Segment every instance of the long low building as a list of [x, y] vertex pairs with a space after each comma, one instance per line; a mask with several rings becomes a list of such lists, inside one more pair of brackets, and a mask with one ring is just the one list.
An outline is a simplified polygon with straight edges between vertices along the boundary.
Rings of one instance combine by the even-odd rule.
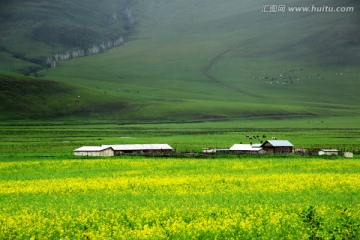
[[131, 154], [155, 154], [168, 153], [173, 151], [173, 149], [170, 145], [166, 144], [122, 144], [120, 145], [102, 145], [102, 147], [110, 147], [115, 150], [114, 151], [115, 157], [116, 155]]
[[77, 156], [115, 156], [127, 154], [158, 154], [169, 153], [173, 151], [173, 149], [170, 145], [166, 144], [121, 144], [119, 145], [113, 145], [91, 146], [85, 146], [74, 150], [74, 155]]

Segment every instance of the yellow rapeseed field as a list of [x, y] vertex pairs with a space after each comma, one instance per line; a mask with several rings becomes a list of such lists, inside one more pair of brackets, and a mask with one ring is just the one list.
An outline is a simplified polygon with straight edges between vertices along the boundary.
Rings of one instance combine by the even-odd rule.
[[310, 239], [357, 239], [360, 235], [360, 163], [355, 160], [285, 159], [215, 159], [211, 160], [185, 159], [149, 159], [136, 157], [120, 159], [29, 161], [0, 162], [0, 239]]

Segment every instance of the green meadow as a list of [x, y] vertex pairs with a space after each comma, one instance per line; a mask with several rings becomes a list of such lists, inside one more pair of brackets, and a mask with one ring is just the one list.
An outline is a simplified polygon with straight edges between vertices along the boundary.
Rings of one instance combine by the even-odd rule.
[[[230, 148], [233, 144], [265, 141], [274, 137], [288, 140], [294, 144], [296, 148], [320, 149], [325, 148], [334, 148], [344, 151], [360, 152], [360, 129], [355, 127], [359, 120], [352, 118], [335, 118], [319, 119], [315, 118], [311, 119], [307, 118], [300, 119], [274, 119], [270, 120], [252, 119], [240, 121], [236, 120], [225, 122], [207, 122], [152, 124], [119, 124], [99, 122], [77, 125], [77, 121], [50, 122], [44, 123], [19, 121], [5, 122], [0, 126], [0, 155], [6, 157], [12, 156], [16, 157], [27, 156], [72, 157], [72, 150], [85, 145], [90, 146], [113, 144], [154, 143], [165, 143], [169, 144], [178, 151], [190, 151], [201, 152], [203, 148]], [[256, 138], [249, 140], [247, 136], [260, 136], [260, 141]]]

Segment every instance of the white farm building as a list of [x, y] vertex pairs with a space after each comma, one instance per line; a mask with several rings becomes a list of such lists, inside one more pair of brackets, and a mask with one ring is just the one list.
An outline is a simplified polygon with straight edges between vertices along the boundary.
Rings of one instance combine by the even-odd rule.
[[172, 152], [173, 148], [167, 144], [122, 144], [120, 145], [113, 145], [91, 146], [85, 146], [74, 150], [74, 155], [77, 156], [115, 156], [129, 154], [160, 154]]
[[259, 144], [234, 144], [229, 150], [234, 153], [241, 154], [239, 153], [256, 154], [264, 154], [266, 153]]
[[320, 155], [337, 155], [335, 156], [339, 155], [339, 150], [335, 149], [323, 149], [319, 151], [318, 154], [318, 155], [322, 156]]
[[80, 148], [74, 150], [74, 155], [77, 156], [114, 156], [114, 150], [112, 147], [108, 146], [107, 147], [103, 146], [84, 146]]
[[115, 156], [116, 155], [131, 154], [153, 154], [164, 153], [168, 153], [173, 151], [173, 149], [170, 145], [166, 144], [123, 144], [119, 145], [102, 145], [102, 147], [110, 147], [115, 150], [114, 151]]

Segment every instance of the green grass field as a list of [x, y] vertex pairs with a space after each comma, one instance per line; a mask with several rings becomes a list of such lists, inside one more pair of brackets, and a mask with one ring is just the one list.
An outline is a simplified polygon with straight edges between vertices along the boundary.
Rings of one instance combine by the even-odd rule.
[[[310, 120], [306, 118], [290, 120], [269, 120], [250, 119], [246, 121], [239, 121], [198, 123], [140, 124], [117, 124], [95, 123], [91, 122], [87, 125], [76, 125], [76, 121], [72, 122], [48, 122], [48, 124], [33, 122], [33, 125], [23, 125], [23, 121], [19, 121], [17, 126], [14, 122], [3, 123], [0, 127], [0, 154], [5, 160], [9, 157], [34, 156], [43, 156], [72, 158], [72, 151], [80, 146], [88, 145], [146, 143], [168, 143], [175, 149], [179, 151], [193, 151], [200, 152], [204, 148], [230, 148], [233, 144], [242, 142], [247, 143], [251, 142], [245, 135], [255, 136], [254, 135], [266, 136], [263, 140], [274, 138], [290, 140], [298, 148], [318, 149], [323, 148], [336, 148], [343, 151], [360, 151], [360, 129], [355, 127], [358, 119], [348, 118], [331, 118], [324, 120], [315, 118]], [[256, 138], [252, 141], [256, 143]]]

